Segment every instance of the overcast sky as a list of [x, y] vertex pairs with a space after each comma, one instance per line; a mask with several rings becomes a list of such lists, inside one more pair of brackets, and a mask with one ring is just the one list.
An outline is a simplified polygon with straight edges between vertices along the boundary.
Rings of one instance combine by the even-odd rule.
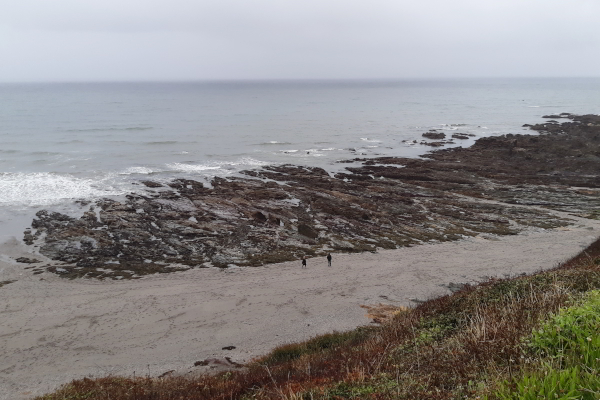
[[0, 81], [197, 80], [226, 79], [311, 79], [394, 78], [600, 76], [600, 0], [236, 0], [0, 0]]

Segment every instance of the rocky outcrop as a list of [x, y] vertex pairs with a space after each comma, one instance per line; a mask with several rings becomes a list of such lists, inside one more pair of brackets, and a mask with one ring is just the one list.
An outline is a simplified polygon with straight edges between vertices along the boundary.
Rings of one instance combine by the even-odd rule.
[[430, 139], [438, 140], [445, 139], [446, 136], [445, 133], [436, 131], [437, 130], [431, 130], [427, 132], [422, 134], [423, 137]]
[[475, 136], [474, 134], [473, 134], [456, 133], [452, 134], [452, 138], [456, 139], [465, 140]]
[[18, 263], [23, 263], [30, 264], [35, 263], [39, 263], [42, 261], [33, 258], [23, 257], [19, 257], [14, 260]]
[[166, 185], [145, 180], [145, 194], [132, 194], [120, 200], [104, 199], [89, 205], [82, 217], [76, 218], [50, 211], [39, 211], [24, 239], [27, 244], [38, 243], [42, 254], [61, 263], [46, 268], [65, 277], [134, 278], [147, 274], [177, 271], [195, 267], [253, 266], [299, 259], [303, 256], [322, 256], [331, 251], [360, 252], [411, 246], [427, 242], [455, 240], [476, 235], [510, 235], [528, 227], [551, 228], [570, 224], [538, 207], [563, 210], [583, 216], [595, 217], [600, 205], [600, 124], [597, 116], [571, 116], [569, 123], [533, 125], [542, 135], [510, 135], [480, 139], [471, 147], [435, 151], [420, 159], [395, 158], [355, 159], [361, 165], [332, 176], [321, 168], [287, 165], [271, 166], [245, 172], [239, 177], [213, 179], [209, 188], [193, 180], [177, 179]]

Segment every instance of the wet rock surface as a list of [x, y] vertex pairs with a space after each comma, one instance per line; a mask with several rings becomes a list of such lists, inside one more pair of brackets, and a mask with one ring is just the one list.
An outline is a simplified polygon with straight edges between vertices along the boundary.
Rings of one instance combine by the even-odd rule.
[[195, 267], [255, 266], [299, 259], [303, 256], [324, 256], [329, 252], [360, 252], [411, 246], [426, 242], [445, 241], [480, 235], [511, 235], [529, 227], [552, 228], [569, 225], [570, 220], [558, 218], [544, 209], [558, 210], [589, 218], [600, 218], [600, 117], [568, 115], [567, 123], [548, 122], [530, 127], [540, 135], [509, 135], [479, 139], [472, 147], [433, 151], [421, 159], [393, 158], [355, 159], [353, 166], [334, 176], [320, 168], [291, 165], [268, 166], [258, 170], [246, 171], [239, 177], [213, 179], [210, 189], [195, 180], [177, 179], [166, 185], [150, 181], [143, 182], [148, 194], [131, 194], [121, 201], [106, 198], [87, 205], [83, 216], [76, 218], [45, 210], [39, 212], [24, 237], [24, 243], [39, 245], [41, 254], [58, 262], [45, 269], [65, 277], [129, 279], [148, 274], [179, 271]]
[[431, 130], [427, 132], [422, 134], [423, 137], [430, 139], [440, 140], [441, 139], [445, 139], [446, 135], [442, 132], [438, 132], [437, 130]]
[[453, 133], [455, 134], [452, 134], [452, 138], [456, 139], [465, 140], [470, 138], [471, 137], [476, 136], [473, 134], [457, 133]]
[[20, 257], [15, 259], [15, 261], [19, 263], [25, 263], [29, 264], [34, 263], [40, 263], [41, 261], [36, 259], [25, 257]]

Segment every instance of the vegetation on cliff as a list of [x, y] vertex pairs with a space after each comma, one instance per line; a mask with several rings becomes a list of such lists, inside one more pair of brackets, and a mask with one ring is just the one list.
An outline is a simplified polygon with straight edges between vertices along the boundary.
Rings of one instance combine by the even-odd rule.
[[52, 394], [42, 396], [37, 400], [86, 399], [140, 400], [145, 399], [283, 399], [287, 400], [388, 399], [597, 399], [600, 395], [600, 291], [600, 238], [577, 257], [554, 269], [529, 276], [490, 281], [474, 286], [466, 286], [454, 294], [427, 301], [412, 309], [398, 313], [380, 326], [362, 327], [352, 331], [316, 337], [306, 342], [286, 345], [247, 365], [214, 375], [204, 375], [193, 378], [177, 377], [111, 377], [73, 381]]
[[[43, 268], [69, 278], [136, 278], [146, 273], [165, 272], [208, 264], [223, 267], [234, 265], [253, 266], [332, 251], [365, 251], [406, 246], [426, 242], [452, 240], [480, 234], [513, 235], [526, 227], [553, 228], [572, 223], [541, 208], [567, 212], [580, 217], [598, 218], [600, 177], [600, 116], [550, 115], [570, 122], [553, 122], [532, 126], [540, 135], [510, 135], [481, 139], [471, 148], [436, 151], [424, 159], [389, 158], [352, 160], [363, 164], [331, 177], [325, 170], [292, 166], [273, 166], [246, 172], [249, 178], [215, 179], [211, 189], [192, 181], [176, 181], [146, 196], [130, 196], [124, 204], [103, 199], [77, 220], [57, 213], [40, 212], [24, 239], [27, 244], [39, 243], [43, 255], [63, 263]], [[334, 400], [345, 399], [600, 399], [600, 336], [600, 239], [582, 253], [554, 270], [462, 287], [457, 293], [430, 300], [397, 314], [383, 324], [320, 336], [303, 343], [283, 345], [264, 357], [242, 366], [231, 363], [229, 371], [193, 377], [109, 377], [74, 381], [38, 400], [111, 399], [115, 400], [228, 399]], [[163, 186], [148, 181], [145, 186], [157, 189]]]

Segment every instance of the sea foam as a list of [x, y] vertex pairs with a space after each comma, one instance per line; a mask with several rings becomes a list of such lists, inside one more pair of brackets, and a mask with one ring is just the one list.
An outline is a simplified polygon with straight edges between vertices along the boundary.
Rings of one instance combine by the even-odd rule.
[[245, 157], [235, 161], [212, 161], [198, 164], [184, 163], [179, 162], [175, 163], [165, 164], [168, 168], [174, 171], [192, 173], [202, 173], [206, 171], [211, 171], [211, 174], [219, 174], [219, 172], [226, 174], [229, 173], [242, 170], [245, 168], [251, 168], [269, 165], [269, 163], [246, 157]]
[[123, 175], [140, 174], [151, 174], [156, 171], [152, 169], [147, 167], [130, 167], [119, 173], [119, 174]]
[[104, 196], [119, 195], [121, 192], [111, 187], [99, 188], [100, 182], [89, 179], [79, 179], [71, 176], [48, 173], [0, 173], [0, 204], [6, 205], [11, 204], [19, 204], [32, 206], [56, 204], [66, 199], [93, 198]]

